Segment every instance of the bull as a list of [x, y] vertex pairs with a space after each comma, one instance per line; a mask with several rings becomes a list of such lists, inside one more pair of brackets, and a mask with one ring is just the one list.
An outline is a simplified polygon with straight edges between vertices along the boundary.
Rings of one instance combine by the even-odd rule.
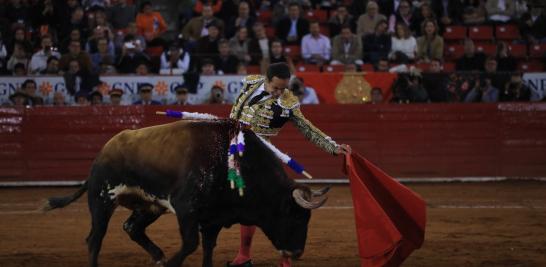
[[[231, 190], [227, 177], [227, 152], [230, 138], [236, 127], [235, 122], [224, 120], [209, 121], [182, 121], [139, 129], [122, 131], [107, 142], [93, 162], [88, 179], [76, 192], [69, 196], [48, 198], [45, 210], [65, 207], [88, 191], [88, 205], [91, 215], [91, 229], [87, 239], [90, 266], [98, 267], [98, 256], [109, 221], [116, 207], [123, 206], [133, 211], [123, 225], [130, 238], [141, 246], [158, 265], [169, 267], [181, 266], [185, 258], [196, 250], [199, 244], [199, 231], [201, 235], [203, 254], [202, 266], [212, 266], [213, 251], [220, 230], [236, 223], [259, 226], [276, 249], [286, 256], [300, 257], [304, 250], [311, 211], [326, 203], [326, 190], [313, 191], [287, 177], [279, 160], [251, 130], [244, 130], [246, 145], [244, 156], [238, 158], [241, 174], [246, 183], [245, 195], [241, 197], [236, 190]], [[146, 235], [145, 229], [165, 213], [176, 214], [182, 241], [182, 247], [167, 261], [161, 249]]]

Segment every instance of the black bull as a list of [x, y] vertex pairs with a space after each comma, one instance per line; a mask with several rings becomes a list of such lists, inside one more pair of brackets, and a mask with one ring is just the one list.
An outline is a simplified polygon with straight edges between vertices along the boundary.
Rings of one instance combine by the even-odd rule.
[[[235, 124], [230, 121], [191, 122], [181, 121], [174, 123], [121, 132], [108, 141], [94, 161], [88, 179], [77, 192], [70, 196], [49, 198], [46, 210], [63, 207], [78, 199], [87, 189], [89, 210], [92, 218], [92, 227], [87, 239], [90, 267], [98, 266], [97, 259], [110, 217], [117, 206], [121, 205], [134, 211], [122, 227], [130, 237], [150, 254], [155, 262], [169, 267], [180, 266], [188, 255], [195, 251], [199, 243], [199, 229], [202, 237], [203, 255], [203, 266], [212, 266], [212, 254], [220, 229], [237, 223], [259, 226], [275, 247], [285, 255], [297, 257], [303, 253], [311, 209], [317, 208], [326, 202], [325, 190], [313, 192], [305, 186], [297, 184], [286, 175], [279, 160], [251, 131], [245, 131], [246, 149], [243, 156], [239, 159], [241, 174], [246, 183], [245, 194], [241, 198], [236, 190], [232, 190], [227, 179], [227, 156], [230, 134], [234, 132]], [[183, 247], [165, 263], [163, 251], [146, 236], [145, 229], [167, 211], [176, 214]]]

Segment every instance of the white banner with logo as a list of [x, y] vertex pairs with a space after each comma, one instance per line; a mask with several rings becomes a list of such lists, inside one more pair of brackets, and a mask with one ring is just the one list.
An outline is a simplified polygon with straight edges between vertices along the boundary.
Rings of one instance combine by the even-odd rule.
[[526, 73], [523, 75], [523, 79], [527, 85], [531, 90], [531, 101], [539, 101], [543, 99], [546, 95], [546, 72], [542, 72], [544, 73]]
[[[182, 76], [103, 76], [99, 79], [103, 82], [95, 89], [102, 93], [104, 97], [104, 102], [109, 102], [108, 91], [113, 88], [117, 88], [124, 91], [122, 103], [128, 105], [138, 100], [138, 83], [149, 83], [154, 85], [153, 95], [153, 99], [159, 101], [164, 104], [171, 104], [176, 101], [175, 87], [185, 84]], [[53, 95], [58, 92], [64, 95], [67, 103], [74, 103], [74, 97], [69, 95], [66, 89], [63, 77], [59, 76], [24, 76], [22, 77], [0, 77], [0, 104], [8, 105], [11, 103], [8, 97], [17, 90], [25, 80], [30, 79], [34, 80], [37, 84], [37, 95], [44, 98], [45, 104], [52, 104]], [[188, 95], [190, 104], [201, 104], [206, 103], [210, 96], [211, 89], [213, 85], [221, 85], [224, 89], [224, 97], [227, 103], [232, 103], [238, 95], [242, 87], [242, 79], [245, 77], [241, 75], [225, 75], [221, 76], [201, 76], [197, 88], [197, 93]]]

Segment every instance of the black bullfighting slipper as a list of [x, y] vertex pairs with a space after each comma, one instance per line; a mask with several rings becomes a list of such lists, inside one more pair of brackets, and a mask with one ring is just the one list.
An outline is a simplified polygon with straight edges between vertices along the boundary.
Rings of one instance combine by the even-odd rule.
[[226, 267], [253, 267], [252, 261], [250, 260], [249, 260], [245, 262], [240, 264], [234, 265], [233, 265], [229, 262], [227, 262]]

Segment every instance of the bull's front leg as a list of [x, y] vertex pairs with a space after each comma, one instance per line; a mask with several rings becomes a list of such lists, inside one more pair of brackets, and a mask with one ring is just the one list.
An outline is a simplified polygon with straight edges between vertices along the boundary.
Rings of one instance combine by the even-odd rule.
[[212, 225], [214, 226], [208, 226], [201, 230], [202, 239], [203, 253], [203, 260], [202, 267], [213, 267], [213, 251], [216, 245], [216, 241], [219, 233], [223, 226]]

